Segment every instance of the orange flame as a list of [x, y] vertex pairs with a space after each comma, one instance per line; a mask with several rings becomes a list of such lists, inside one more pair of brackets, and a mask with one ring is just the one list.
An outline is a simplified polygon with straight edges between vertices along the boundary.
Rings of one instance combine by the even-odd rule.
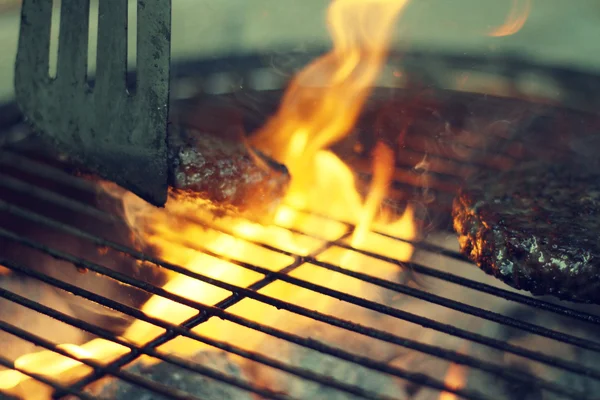
[[504, 23], [490, 32], [488, 36], [497, 37], [510, 36], [520, 31], [525, 24], [531, 11], [533, 0], [512, 0], [512, 7]]
[[371, 223], [377, 214], [378, 209], [384, 200], [387, 193], [388, 186], [391, 181], [394, 167], [394, 154], [392, 150], [382, 142], [378, 142], [374, 151], [374, 164], [373, 183], [372, 188], [367, 197], [355, 231], [354, 231], [351, 244], [356, 247], [365, 241], [365, 237], [368, 233]]
[[[290, 193], [297, 206], [306, 207], [305, 194], [314, 177], [315, 170], [314, 160], [320, 150], [327, 148], [345, 136], [353, 126], [387, 55], [390, 37], [397, 17], [409, 0], [334, 0], [328, 10], [328, 19], [334, 46], [332, 51], [307, 67], [295, 77], [285, 95], [280, 110], [253, 139], [253, 144], [267, 152], [287, 165], [294, 179]], [[294, 193], [300, 198], [294, 199]]]
[[[285, 203], [277, 209], [273, 225], [267, 226], [236, 217], [224, 217], [217, 220], [196, 204], [170, 199], [165, 210], [154, 208], [133, 195], [107, 184], [106, 189], [122, 200], [129, 225], [139, 233], [144, 241], [158, 250], [159, 256], [166, 261], [183, 266], [189, 270], [245, 288], [265, 276], [230, 261], [241, 261], [276, 271], [290, 264], [292, 257], [260, 247], [261, 242], [298, 255], [307, 255], [321, 247], [325, 241], [338, 240], [347, 230], [343, 221], [356, 225], [350, 246], [409, 261], [413, 247], [373, 232], [373, 226], [407, 240], [416, 236], [412, 210], [408, 207], [403, 216], [395, 220], [378, 212], [385, 197], [391, 180], [394, 161], [394, 152], [381, 142], [374, 150], [374, 173], [370, 192], [364, 202], [356, 189], [354, 176], [349, 167], [327, 148], [347, 135], [354, 124], [385, 59], [394, 22], [409, 0], [333, 0], [328, 11], [328, 21], [334, 44], [334, 49], [299, 73], [286, 93], [279, 111], [253, 138], [254, 145], [287, 165], [293, 178]], [[48, 350], [20, 357], [14, 364], [24, 370], [52, 376], [61, 383], [69, 383], [90, 369]], [[230, 292], [185, 276], [173, 274], [163, 288], [167, 291], [206, 304], [214, 304], [230, 296]], [[304, 263], [293, 272], [295, 277], [320, 283], [349, 292], [362, 290], [361, 283], [355, 279]], [[107, 362], [127, 352], [126, 348], [103, 339], [97, 339], [79, 346], [61, 345], [77, 358]], [[154, 295], [141, 309], [148, 315], [178, 324], [196, 314], [197, 310]], [[327, 310], [333, 303], [328, 297], [309, 294], [297, 287], [275, 283], [265, 287], [264, 294], [295, 303], [309, 296], [312, 309]], [[243, 300], [229, 310], [267, 325], [280, 314], [266, 310], [265, 305]], [[205, 335], [239, 344], [240, 330], [219, 320], [212, 319], [197, 328]], [[122, 336], [127, 340], [141, 346], [161, 334], [165, 330], [136, 320]], [[334, 258], [345, 268], [356, 270], [365, 268], [365, 255], [338, 247], [332, 247], [322, 258]], [[203, 344], [180, 338], [167, 343], [158, 350], [189, 355], [203, 348]], [[0, 389], [14, 388], [28, 377], [15, 371], [0, 372]], [[256, 347], [259, 339], [247, 338], [242, 344], [248, 348]], [[190, 220], [207, 222], [209, 229]], [[387, 277], [391, 279], [397, 271], [392, 268]], [[35, 397], [33, 393], [26, 393], [28, 398]]]

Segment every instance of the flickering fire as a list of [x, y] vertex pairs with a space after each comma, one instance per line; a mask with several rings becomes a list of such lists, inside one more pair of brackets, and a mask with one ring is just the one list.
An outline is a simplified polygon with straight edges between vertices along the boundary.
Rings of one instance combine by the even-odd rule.
[[495, 37], [510, 36], [520, 31], [525, 24], [531, 11], [533, 0], [512, 0], [512, 5], [509, 13], [504, 23], [490, 32], [489, 35]]
[[253, 143], [284, 163], [290, 168], [293, 178], [290, 198], [298, 207], [305, 208], [311, 200], [306, 191], [315, 175], [321, 171], [315, 161], [319, 153], [347, 135], [354, 123], [386, 58], [389, 41], [397, 17], [409, 0], [338, 0], [331, 3], [328, 14], [328, 21], [334, 45], [333, 50], [307, 67], [295, 77], [285, 95], [279, 111], [255, 137]]
[[[343, 221], [356, 225], [350, 241], [351, 246], [409, 261], [413, 250], [412, 246], [391, 241], [373, 232], [376, 227], [401, 238], [412, 239], [416, 233], [410, 208], [401, 216], [382, 215], [379, 211], [391, 179], [394, 161], [394, 151], [380, 142], [373, 152], [373, 179], [370, 191], [364, 202], [356, 189], [354, 176], [349, 167], [328, 148], [346, 136], [354, 124], [385, 59], [394, 23], [409, 0], [333, 0], [328, 11], [328, 22], [334, 42], [333, 50], [300, 72], [286, 93], [279, 112], [254, 136], [253, 144], [288, 166], [292, 176], [292, 184], [284, 203], [277, 211], [272, 225], [263, 225], [236, 217], [224, 217], [216, 220], [196, 204], [171, 198], [165, 210], [154, 208], [133, 195], [108, 185], [105, 187], [122, 200], [129, 224], [145, 242], [157, 248], [161, 258], [195, 272], [245, 288], [264, 276], [243, 268], [227, 260], [245, 261], [275, 271], [291, 263], [291, 257], [266, 250], [251, 242], [264, 243], [296, 254], [307, 255], [319, 248], [325, 241], [338, 240], [345, 232]], [[68, 383], [88, 372], [79, 362], [49, 351], [19, 357], [14, 365], [28, 371], [52, 376], [57, 382]], [[229, 292], [194, 279], [174, 274], [163, 288], [168, 291], [204, 304], [214, 304], [230, 296]], [[109, 362], [129, 350], [102, 338], [80, 345], [65, 344], [61, 347], [78, 358]], [[143, 307], [143, 313], [178, 324], [196, 314], [196, 310], [155, 295]], [[360, 291], [360, 284], [346, 277], [306, 265], [297, 269], [293, 276], [308, 280], [318, 279], [331, 287], [346, 291]], [[163, 329], [139, 321], [132, 324], [122, 337], [141, 346], [162, 333]], [[168, 342], [160, 350], [190, 356], [202, 348], [203, 344], [181, 339]], [[238, 342], [236, 329], [222, 329], [218, 322], [203, 324], [201, 333], [221, 340]], [[343, 266], [354, 270], [364, 268], [355, 252], [335, 247], [329, 254]], [[272, 324], [255, 303], [242, 301], [229, 310], [249, 318], [256, 318], [266, 325]], [[306, 293], [287, 285], [264, 290], [267, 295], [293, 302]], [[28, 377], [15, 371], [0, 372], [0, 389], [14, 388]], [[325, 310], [333, 304], [324, 297], [311, 305], [314, 309]], [[26, 393], [26, 398], [41, 398], [48, 395], [39, 391]], [[189, 219], [210, 222], [216, 229], [204, 228]], [[314, 237], [291, 232], [287, 227], [308, 233]], [[249, 339], [243, 345], [250, 348], [258, 344]]]

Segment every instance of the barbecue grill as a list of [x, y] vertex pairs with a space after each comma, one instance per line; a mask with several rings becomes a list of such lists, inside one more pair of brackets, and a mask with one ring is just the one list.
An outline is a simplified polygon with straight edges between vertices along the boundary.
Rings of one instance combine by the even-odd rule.
[[[595, 331], [600, 321], [596, 308], [533, 297], [511, 289], [486, 276], [457, 252], [455, 235], [450, 232], [448, 218], [453, 191], [469, 176], [484, 168], [505, 169], [533, 155], [550, 154], [556, 158], [572, 149], [561, 145], [561, 126], [571, 126], [582, 138], [594, 131], [597, 117], [574, 109], [594, 108], [594, 84], [599, 78], [578, 72], [537, 66], [508, 57], [493, 66], [495, 74], [509, 82], [511, 98], [506, 98], [430, 88], [457, 88], [455, 77], [466, 70], [491, 68], [488, 61], [425, 53], [401, 55], [412, 82], [411, 89], [379, 88], [370, 99], [353, 136], [361, 144], [348, 158], [362, 183], [371, 179], [366, 162], [376, 113], [384, 103], [397, 111], [418, 98], [431, 105], [411, 120], [422, 135], [407, 134], [400, 154], [389, 204], [398, 208], [413, 205], [422, 224], [419, 239], [408, 240], [377, 231], [374, 237], [416, 250], [410, 262], [366, 249], [353, 248], [347, 239], [355, 226], [304, 210], [297, 210], [316, 222], [340, 227], [336, 235], [280, 226], [280, 230], [313, 242], [313, 250], [304, 255], [257, 240], [236, 238], [287, 261], [275, 267], [226, 258], [231, 268], [252, 271], [257, 279], [243, 286], [165, 261], [131, 239], [118, 204], [96, 182], [74, 173], [56, 154], [50, 155], [28, 132], [11, 104], [0, 111], [2, 147], [0, 154], [0, 239], [18, 250], [15, 257], [0, 253], [0, 265], [25, 280], [22, 291], [9, 284], [0, 285], [3, 308], [16, 310], [0, 318], [0, 328], [13, 343], [25, 342], [77, 361], [89, 368], [65, 383], [47, 375], [32, 372], [0, 353], [0, 365], [32, 378], [21, 385], [38, 382], [57, 398], [253, 398], [351, 398], [382, 399], [413, 398], [476, 399], [593, 398], [600, 384], [600, 366], [596, 360], [600, 342]], [[229, 104], [244, 112], [244, 125], [249, 132], [274, 111], [286, 82], [280, 74], [265, 78], [266, 67], [286, 59], [289, 74], [315, 55], [286, 54], [276, 60], [250, 56], [189, 63], [177, 66], [173, 82], [175, 101]], [[30, 316], [54, 322], [53, 328], [85, 332], [85, 338], [102, 338], [127, 349], [104, 363], [59, 344], [42, 330], [29, 329], [17, 314]], [[42, 294], [49, 288], [74, 303], [90, 304], [83, 309], [130, 323], [140, 320], [162, 331], [146, 343], [134, 343], [122, 337], [113, 320], [89, 319], [56, 306]], [[215, 304], [204, 304], [165, 290], [163, 274], [187, 276], [229, 293]], [[522, 74], [543, 73], [561, 92], [560, 107], [522, 101], [516, 97], [541, 98], [542, 93], [527, 93], [517, 82]], [[194, 315], [177, 324], [146, 314], [139, 308], [153, 294], [194, 310]], [[312, 301], [295, 303], [270, 293], [275, 286], [300, 288], [314, 299], [334, 298], [337, 310], [321, 311]], [[363, 283], [368, 289], [358, 294], [298, 272], [307, 268]], [[326, 255], [336, 249], [347, 249], [372, 266], [368, 273], [347, 268]], [[475, 141], [452, 133], [484, 119], [495, 140]], [[206, 347], [195, 355], [186, 357], [160, 349], [181, 337]], [[202, 331], [209, 323], [238, 328], [241, 333], [237, 340], [224, 340]], [[224, 223], [199, 218], [193, 221], [206, 229], [236, 236]], [[49, 260], [59, 263], [62, 276], [31, 265]], [[251, 316], [237, 311], [242, 303], [254, 303], [261, 312]], [[192, 241], [186, 245], [216, 258], [224, 256]], [[552, 128], [543, 134], [558, 138], [539, 146], [539, 127]], [[468, 149], [463, 156], [449, 155], [447, 145]], [[260, 336], [260, 347], [246, 349], [246, 339]], [[133, 263], [137, 269], [121, 269], [110, 260]], [[301, 330], [293, 328], [294, 320], [308, 321]], [[144, 358], [156, 361], [150, 367], [137, 363]], [[498, 129], [497, 121], [505, 121], [511, 129]], [[9, 396], [20, 393], [0, 387]], [[37, 259], [17, 255], [36, 254]], [[450, 129], [441, 136], [439, 127]], [[400, 59], [392, 55], [390, 65]]]

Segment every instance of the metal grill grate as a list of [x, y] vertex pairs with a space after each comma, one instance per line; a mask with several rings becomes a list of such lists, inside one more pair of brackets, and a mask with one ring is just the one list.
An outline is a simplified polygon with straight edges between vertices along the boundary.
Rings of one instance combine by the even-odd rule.
[[[195, 315], [177, 325], [143, 313], [138, 304], [85, 287], [53, 275], [0, 252], [0, 265], [29, 279], [61, 290], [64, 296], [71, 296], [116, 312], [132, 321], [142, 321], [165, 331], [141, 346], [119, 336], [108, 326], [90, 322], [40, 301], [33, 293], [25, 295], [0, 284], [0, 298], [126, 348], [128, 352], [107, 363], [84, 358], [0, 316], [0, 330], [89, 366], [91, 371], [67, 385], [50, 377], [28, 372], [0, 353], [0, 365], [16, 370], [54, 389], [55, 398], [98, 398], [99, 393], [89, 388], [109, 377], [172, 399], [195, 399], [203, 396], [176, 388], [163, 381], [131, 370], [132, 363], [149, 356], [178, 371], [187, 371], [267, 399], [294, 399], [296, 394], [273, 389], [254, 380], [228, 374], [203, 363], [160, 350], [163, 345], [181, 337], [218, 349], [255, 365], [282, 372], [306, 384], [314, 383], [354, 398], [374, 399], [419, 398], [415, 388], [428, 388], [436, 393], [445, 392], [467, 399], [527, 398], [522, 388], [560, 398], [594, 398], [594, 389], [600, 386], [600, 363], [580, 361], [582, 353], [595, 360], [600, 349], [600, 340], [594, 333], [600, 323], [600, 317], [591, 310], [535, 298], [513, 291], [481, 273], [452, 248], [433, 241], [407, 241], [379, 231], [376, 235], [397, 244], [410, 243], [421, 256], [408, 263], [371, 251], [351, 247], [347, 239], [355, 227], [348, 223], [333, 221], [343, 227], [336, 238], [324, 237], [310, 230], [278, 228], [320, 244], [309, 254], [300, 254], [258, 241], [243, 240], [264, 250], [290, 258], [290, 263], [275, 270], [261, 265], [227, 259], [228, 263], [262, 276], [248, 286], [236, 285], [165, 261], [105, 234], [107, 226], [127, 227], [121, 217], [91, 204], [99, 188], [93, 183], [64, 172], [59, 164], [41, 162], [26, 152], [0, 149], [0, 215], [9, 216], [23, 225], [42, 227], [45, 231], [129, 259], [156, 266], [177, 276], [186, 276], [232, 293], [214, 305], [203, 304], [166, 291], [159, 282], [125, 273], [75, 251], [41, 241], [0, 220], [0, 239], [26, 251], [49, 256], [124, 285], [145, 296], [157, 295], [196, 310]], [[400, 195], [410, 192], [421, 193], [422, 177], [414, 172], [414, 162], [429, 154], [428, 188], [438, 201], [429, 204], [428, 211], [447, 216], [454, 189], [466, 176], [483, 168], [493, 168], [527, 158], [519, 132], [510, 137], [498, 138], [496, 155], [486, 149], [470, 160], [452, 158], [421, 141], [407, 141], [400, 153], [394, 187]], [[278, 356], [277, 352], [244, 348], [244, 339], [225, 341], [198, 330], [213, 317], [283, 344], [324, 355], [356, 367], [397, 379], [406, 385], [394, 395], [320, 371]], [[443, 373], [433, 368], [425, 372], [353, 349], [341, 341], [330, 343], [284, 325], [271, 324], [236, 313], [235, 306], [249, 300], [326, 326], [375, 346], [382, 343], [424, 360], [444, 363]], [[416, 302], [416, 307], [394, 306], [377, 298], [368, 298], [299, 277], [294, 273], [307, 264], [369, 285], [375, 289]], [[294, 303], [263, 292], [276, 284], [291, 285], [318, 296], [330, 298], [385, 319], [388, 323], [365, 323], [358, 315], [319, 311], [310, 305]], [[458, 365], [470, 374], [476, 372], [490, 378], [493, 386], [509, 388], [504, 392], [452, 385], [445, 377], [448, 365]], [[349, 250], [373, 261], [373, 271], [359, 272], [325, 260], [321, 256], [333, 247]], [[382, 262], [400, 271], [410, 271], [413, 281], [391, 280], [377, 275], [377, 264]], [[194, 63], [191, 76], [238, 70], [230, 63], [212, 63], [203, 69]], [[186, 221], [235, 237], [227, 226], [189, 216]], [[498, 359], [498, 353], [531, 367], [526, 372]], [[220, 258], [201, 243], [187, 241], [186, 247]], [[440, 284], [469, 294], [455, 298], [436, 288]], [[416, 334], [390, 328], [389, 323], [417, 327]], [[264, 59], [240, 60], [247, 72], [249, 64], [264, 68]], [[370, 179], [366, 166], [358, 160], [356, 168], [366, 182]], [[76, 222], [81, 217], [94, 222], [85, 229]], [[331, 222], [329, 217], [298, 210], [312, 217]], [[440, 311], [449, 317], [441, 319], [427, 307]], [[545, 149], [536, 145], [532, 150], [541, 154]], [[569, 328], [581, 326], [588, 335]], [[524, 337], [536, 339], [524, 342], [512, 339]], [[413, 283], [427, 279], [431, 286]], [[578, 98], [571, 103], [579, 105], [586, 102]], [[65, 218], [57, 218], [55, 210], [60, 210]], [[557, 79], [565, 75], [556, 70]], [[461, 60], [470, 66], [473, 60]], [[539, 314], [548, 318], [530, 318]], [[562, 325], [551, 324], [557, 318]], [[450, 264], [457, 269], [442, 268]], [[489, 100], [489, 108], [497, 107]], [[20, 199], [30, 199], [23, 205]]]
[[[81, 398], [95, 398], [84, 390], [89, 384], [109, 375], [170, 398], [197, 398], [192, 395], [127, 371], [124, 367], [144, 354], [269, 399], [287, 399], [289, 396], [156, 349], [179, 335], [359, 398], [386, 399], [393, 398], [283, 362], [272, 356], [257, 351], [247, 351], [239, 343], [226, 343], [191, 330], [212, 316], [420, 386], [456, 394], [466, 399], [496, 398], [481, 392], [457, 388], [444, 383], [444, 377], [418, 373], [345, 350], [277, 327], [264, 325], [227, 310], [246, 298], [380, 341], [469, 368], [482, 371], [514, 385], [522, 385], [570, 398], [580, 399], [592, 396], [579, 387], [560, 384], [547, 378], [525, 374], [479, 357], [452, 349], [401, 336], [376, 326], [367, 326], [263, 294], [259, 290], [275, 282], [285, 282], [398, 320], [407, 321], [422, 326], [423, 329], [463, 339], [467, 342], [520, 356], [534, 362], [594, 380], [600, 380], [600, 367], [593, 367], [545, 352], [543, 348], [529, 348], [295, 277], [291, 273], [300, 266], [307, 263], [351, 277], [407, 297], [414, 298], [533, 335], [548, 338], [562, 346], [572, 346], [580, 351], [600, 352], [600, 342], [562, 332], [470, 304], [444, 297], [444, 294], [354, 271], [323, 261], [318, 256], [333, 246], [352, 249], [345, 240], [354, 227], [345, 223], [345, 231], [336, 240], [327, 241], [310, 255], [297, 254], [255, 241], [253, 244], [293, 258], [292, 263], [277, 271], [243, 262], [229, 261], [241, 267], [262, 274], [264, 277], [247, 287], [239, 287], [155, 258], [145, 253], [1, 199], [0, 211], [61, 233], [201, 281], [233, 293], [217, 305], [204, 304], [175, 295], [154, 284], [137, 279], [107, 267], [41, 243], [0, 226], [0, 237], [155, 295], [158, 295], [197, 310], [196, 315], [177, 326], [142, 313], [139, 309], [63, 281], [0, 255], [0, 265], [129, 316], [165, 329], [164, 333], [142, 347], [116, 336], [104, 327], [88, 323], [1, 287], [0, 297], [130, 349], [128, 353], [105, 365], [89, 359], [75, 357], [53, 343], [11, 324], [10, 321], [0, 321], [0, 329], [37, 345], [88, 365], [94, 371], [70, 385], [61, 385], [51, 379], [16, 368], [19, 371], [56, 389], [56, 397], [79, 396]], [[404, 262], [357, 248], [352, 250], [402, 268], [409, 267], [415, 274], [453, 283], [491, 297], [500, 297], [529, 308], [547, 312], [579, 322], [599, 326], [600, 316], [547, 302], [451, 273], [430, 265]], [[85, 214], [105, 223], [119, 223], [115, 216], [65, 195], [27, 182], [26, 180], [0, 173], [0, 184], [4, 190], [26, 193], [41, 202], [52, 204], [77, 214]], [[0, 163], [8, 168], [95, 194], [97, 189], [93, 184], [36, 161], [25, 155], [6, 150], [0, 153]], [[428, 242], [411, 242], [418, 251], [438, 254], [445, 259], [465, 262], [461, 254]], [[231, 235], [227, 229], [206, 221], [195, 222]], [[220, 257], [196, 243], [186, 244], [215, 257]], [[0, 356], [0, 364], [14, 369], [12, 361]], [[297, 229], [294, 233], [318, 239], [323, 239]], [[397, 241], [404, 241], [383, 233], [378, 234]]]

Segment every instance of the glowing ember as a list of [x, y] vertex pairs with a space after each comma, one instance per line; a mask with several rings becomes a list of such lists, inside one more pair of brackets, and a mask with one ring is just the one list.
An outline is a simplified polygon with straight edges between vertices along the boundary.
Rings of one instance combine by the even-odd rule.
[[[286, 94], [279, 112], [253, 137], [253, 144], [289, 167], [293, 181], [284, 205], [277, 210], [273, 225], [266, 226], [239, 218], [227, 217], [217, 220], [194, 204], [171, 198], [166, 209], [155, 209], [134, 196], [107, 185], [105, 189], [122, 199], [128, 223], [146, 243], [156, 248], [161, 258], [171, 263], [181, 265], [191, 271], [238, 286], [246, 287], [263, 278], [261, 274], [229, 261], [241, 261], [276, 271], [290, 264], [293, 258], [256, 245], [262, 243], [300, 255], [307, 255], [317, 250], [327, 241], [340, 239], [347, 227], [334, 219], [354, 224], [356, 228], [350, 240], [350, 246], [409, 261], [413, 248], [372, 232], [373, 226], [401, 238], [410, 239], [416, 235], [410, 208], [398, 220], [378, 214], [390, 182], [394, 163], [393, 151], [381, 143], [376, 146], [373, 156], [374, 168], [372, 187], [364, 203], [357, 191], [353, 173], [328, 147], [346, 136], [353, 126], [384, 61], [394, 23], [408, 0], [335, 0], [329, 7], [328, 20], [334, 44], [333, 50], [298, 74]], [[15, 364], [25, 370], [53, 376], [59, 382], [68, 383], [90, 370], [75, 361], [48, 351], [20, 357]], [[188, 277], [172, 274], [164, 290], [204, 304], [214, 304], [230, 296], [230, 292]], [[178, 324], [197, 314], [196, 310], [155, 295], [142, 307], [145, 314]], [[81, 359], [94, 359], [105, 363], [127, 352], [126, 348], [108, 341], [97, 339], [81, 346], [62, 345], [63, 349]], [[303, 265], [292, 274], [300, 279], [326, 281], [329, 288], [341, 285], [350, 292], [345, 276], [331, 274], [315, 266]], [[138, 321], [131, 325], [122, 337], [141, 346], [162, 333], [163, 329]], [[354, 251], [333, 247], [328, 254], [346, 268], [360, 271], [367, 263]], [[240, 332], [212, 321], [202, 325], [202, 333], [222, 340], [239, 342]], [[231, 311], [268, 325], [272, 322], [256, 303], [241, 301]], [[159, 350], [190, 355], [201, 349], [203, 344], [179, 338], [164, 345]], [[290, 285], [266, 287], [268, 295], [293, 303], [304, 292]], [[14, 371], [0, 372], [0, 388], [13, 388], [28, 377]], [[332, 301], [323, 297], [312, 305], [316, 309], [327, 309]], [[243, 345], [251, 348], [259, 343], [248, 339]], [[200, 226], [197, 221], [204, 221], [210, 228]]]
[[[455, 390], [461, 389], [464, 385], [465, 381], [465, 367], [455, 364], [451, 364], [448, 369], [445, 379], [445, 384], [449, 387]], [[444, 392], [440, 394], [439, 400], [455, 400], [459, 397], [452, 393]]]
[[512, 0], [512, 7], [504, 23], [489, 33], [490, 36], [496, 37], [509, 36], [514, 34], [521, 30], [528, 18], [531, 10], [533, 0]]

